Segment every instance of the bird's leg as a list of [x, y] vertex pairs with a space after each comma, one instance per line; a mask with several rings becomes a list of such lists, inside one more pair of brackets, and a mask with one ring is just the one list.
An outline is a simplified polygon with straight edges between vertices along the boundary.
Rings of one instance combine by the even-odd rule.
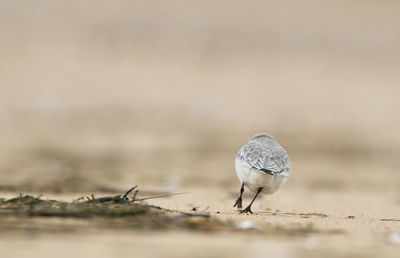
[[257, 197], [263, 189], [261, 186], [260, 188], [258, 188], [257, 192], [251, 202], [246, 208], [246, 209], [243, 210], [239, 213], [249, 213], [253, 214], [252, 209], [251, 211], [251, 207], [253, 203]]
[[243, 182], [240, 190], [240, 194], [233, 207], [236, 207], [237, 205], [238, 209], [240, 209], [242, 208], [242, 195], [244, 191], [244, 184]]

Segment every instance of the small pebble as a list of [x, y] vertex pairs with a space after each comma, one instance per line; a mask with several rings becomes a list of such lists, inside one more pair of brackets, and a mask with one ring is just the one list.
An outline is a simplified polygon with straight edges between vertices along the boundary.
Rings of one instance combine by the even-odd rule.
[[251, 230], [256, 228], [253, 222], [249, 220], [245, 220], [247, 221], [243, 221], [236, 223], [235, 227], [238, 229], [243, 230]]

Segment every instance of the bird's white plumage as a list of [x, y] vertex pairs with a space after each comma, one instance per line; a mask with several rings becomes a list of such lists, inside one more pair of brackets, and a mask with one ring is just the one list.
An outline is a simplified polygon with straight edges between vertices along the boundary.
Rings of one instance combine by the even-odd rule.
[[241, 183], [245, 185], [248, 190], [255, 191], [261, 188], [263, 188], [262, 192], [270, 194], [278, 190], [280, 186], [286, 182], [290, 174], [291, 168], [290, 160], [286, 152], [276, 141], [273, 137], [266, 134], [258, 134], [251, 139], [248, 143], [241, 148], [235, 159], [235, 166], [237, 175]]

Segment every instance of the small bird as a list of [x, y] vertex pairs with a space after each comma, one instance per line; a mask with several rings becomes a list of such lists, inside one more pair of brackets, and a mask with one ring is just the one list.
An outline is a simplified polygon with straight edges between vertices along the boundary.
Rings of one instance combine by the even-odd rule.
[[[245, 145], [241, 148], [236, 157], [235, 162], [236, 173], [241, 183], [240, 194], [233, 207], [237, 206], [241, 213], [253, 213], [251, 209], [252, 204], [261, 192], [268, 194], [271, 194], [278, 190], [280, 186], [286, 182], [290, 174], [291, 168], [291, 164], [287, 153], [272, 136], [262, 133], [264, 134], [257, 134]], [[256, 194], [255, 195], [249, 205], [242, 211], [242, 195], [245, 189], [245, 187]]]

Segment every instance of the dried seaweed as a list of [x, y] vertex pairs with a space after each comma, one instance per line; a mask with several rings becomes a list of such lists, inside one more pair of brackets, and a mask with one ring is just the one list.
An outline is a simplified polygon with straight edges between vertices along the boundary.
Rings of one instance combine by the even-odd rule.
[[161, 230], [171, 228], [179, 229], [200, 230], [213, 230], [223, 227], [228, 227], [228, 224], [211, 218], [209, 214], [191, 213], [169, 210], [156, 206], [143, 203], [143, 200], [168, 197], [176, 194], [157, 195], [136, 199], [138, 190], [135, 191], [131, 199], [129, 199], [129, 195], [138, 187], [136, 185], [123, 194], [119, 195], [99, 197], [97, 199], [93, 193], [88, 197], [80, 197], [71, 202], [65, 202], [54, 200], [43, 200], [41, 195], [36, 197], [28, 195], [20, 195], [14, 198], [0, 200], [0, 216], [5, 217], [30, 218], [43, 217], [70, 218], [83, 219], [96, 218], [103, 219], [100, 226], [109, 225], [111, 218], [113, 221], [113, 225], [119, 225], [125, 229], [134, 228], [138, 229]]

